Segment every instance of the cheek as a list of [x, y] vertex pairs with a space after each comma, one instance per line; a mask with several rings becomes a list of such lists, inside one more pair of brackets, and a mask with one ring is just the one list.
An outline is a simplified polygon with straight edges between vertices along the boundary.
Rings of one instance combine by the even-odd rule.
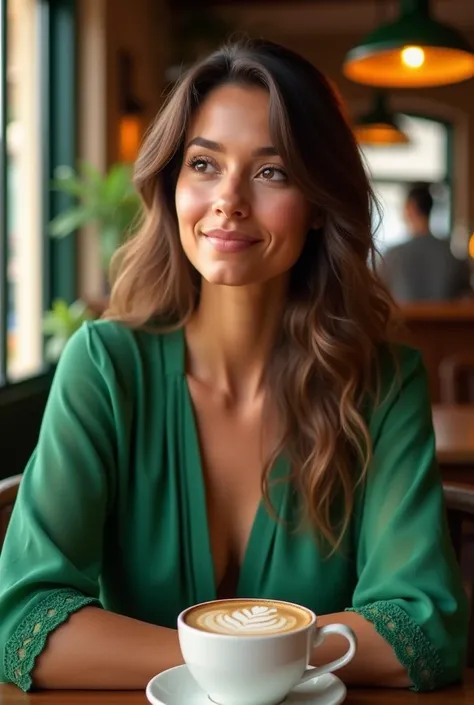
[[273, 235], [274, 243], [277, 247], [285, 246], [290, 248], [300, 249], [305, 241], [310, 225], [310, 205], [300, 193], [290, 192], [275, 194], [275, 198], [262, 200], [260, 210], [260, 219], [265, 222], [266, 229]]
[[201, 217], [206, 205], [203, 195], [200, 190], [178, 180], [175, 195], [175, 205], [178, 220], [181, 226], [186, 228], [193, 227]]

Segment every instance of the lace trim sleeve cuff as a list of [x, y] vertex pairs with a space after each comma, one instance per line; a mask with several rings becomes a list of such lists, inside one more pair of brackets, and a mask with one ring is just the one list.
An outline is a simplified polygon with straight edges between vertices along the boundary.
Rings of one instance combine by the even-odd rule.
[[7, 643], [5, 650], [5, 673], [9, 681], [15, 684], [24, 691], [28, 691], [32, 686], [31, 674], [36, 660], [45, 647], [49, 634], [60, 625], [66, 621], [70, 615], [85, 606], [93, 604], [100, 607], [101, 605], [98, 599], [87, 597], [77, 591], [69, 589], [58, 589], [50, 593], [26, 616]]
[[372, 623], [377, 632], [391, 645], [397, 658], [406, 669], [413, 684], [413, 691], [426, 691], [435, 689], [443, 680], [443, 667], [437, 651], [417, 623], [413, 621], [403, 609], [393, 602], [387, 601], [380, 601], [360, 608], [352, 608], [348, 610], [360, 614], [363, 618]]

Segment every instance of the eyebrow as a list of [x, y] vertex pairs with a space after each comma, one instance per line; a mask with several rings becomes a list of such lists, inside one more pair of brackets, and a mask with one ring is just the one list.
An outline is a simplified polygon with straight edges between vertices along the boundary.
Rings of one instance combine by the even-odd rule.
[[[193, 145], [198, 146], [217, 152], [224, 152], [225, 150], [222, 144], [199, 136], [192, 139], [187, 145], [187, 149]], [[255, 149], [252, 154], [256, 157], [267, 156], [279, 156], [278, 152], [274, 146], [265, 146]]]

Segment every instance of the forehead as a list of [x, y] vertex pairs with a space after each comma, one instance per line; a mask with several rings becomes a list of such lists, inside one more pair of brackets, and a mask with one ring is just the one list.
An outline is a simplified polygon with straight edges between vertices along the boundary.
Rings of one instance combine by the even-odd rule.
[[199, 107], [191, 120], [188, 131], [188, 139], [200, 136], [227, 145], [242, 143], [247, 144], [251, 143], [253, 147], [271, 144], [269, 124], [269, 95], [263, 88], [242, 86], [233, 84], [227, 84], [219, 87], [210, 92]]

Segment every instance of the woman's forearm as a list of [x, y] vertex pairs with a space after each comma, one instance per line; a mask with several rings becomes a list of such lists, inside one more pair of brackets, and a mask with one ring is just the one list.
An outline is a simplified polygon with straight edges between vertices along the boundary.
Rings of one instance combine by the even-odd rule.
[[[357, 637], [358, 645], [356, 653], [352, 661], [346, 666], [338, 671], [337, 675], [348, 685], [360, 685], [394, 687], [409, 687], [411, 682], [405, 668], [401, 665], [389, 643], [378, 634], [372, 624], [356, 613], [351, 611], [317, 617], [319, 626], [334, 623], [342, 623], [352, 628]], [[338, 658], [347, 650], [347, 640], [342, 637], [330, 635], [313, 651], [312, 665], [321, 665]]]
[[[38, 658], [33, 674], [33, 681], [36, 687], [52, 689], [143, 689], [154, 675], [166, 669], [183, 663], [176, 630], [159, 627], [93, 607], [86, 607], [73, 614], [69, 619], [49, 636], [46, 648]], [[393, 687], [409, 687], [411, 683], [406, 671], [398, 660], [389, 644], [377, 633], [372, 624], [356, 613], [345, 612], [318, 617], [318, 624], [343, 623], [352, 628], [358, 638], [358, 648], [353, 660], [337, 673], [346, 684]], [[342, 637], [330, 635], [313, 653], [312, 665], [320, 665], [340, 657], [347, 649], [347, 641]]]
[[93, 607], [86, 607], [72, 615], [67, 621], [50, 634], [46, 648], [37, 659], [33, 675], [33, 682], [36, 687], [51, 689], [144, 689], [148, 681], [156, 674], [166, 669], [183, 663], [176, 630], [159, 627]]

